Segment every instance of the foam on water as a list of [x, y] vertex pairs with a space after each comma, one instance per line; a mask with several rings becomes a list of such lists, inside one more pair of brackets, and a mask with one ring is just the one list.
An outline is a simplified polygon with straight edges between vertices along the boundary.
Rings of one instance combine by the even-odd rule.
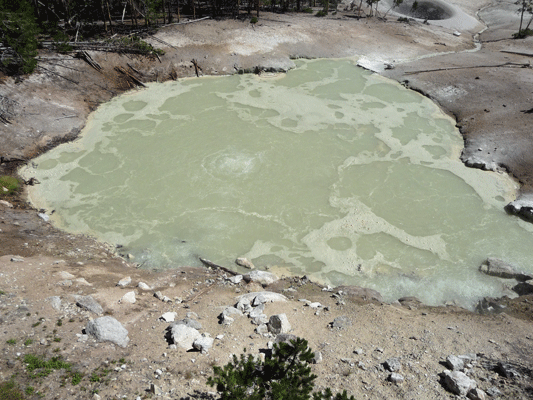
[[60, 146], [35, 160], [37, 167], [22, 171], [26, 177], [35, 176], [42, 184], [31, 188], [30, 196], [37, 208], [56, 209], [52, 220], [67, 231], [90, 233], [113, 243], [120, 243], [142, 263], [153, 268], [199, 265], [198, 256], [235, 269], [234, 259], [245, 255], [259, 267], [269, 266], [280, 273], [307, 274], [326, 283], [359, 285], [375, 288], [390, 301], [404, 295], [415, 295], [431, 305], [454, 299], [468, 306], [481, 296], [502, 294], [502, 281], [481, 275], [476, 268], [488, 256], [504, 258], [528, 270], [533, 238], [530, 226], [503, 212], [503, 206], [514, 197], [515, 185], [507, 176], [465, 168], [458, 158], [463, 142], [453, 123], [431, 101], [390, 81], [357, 68], [351, 60], [317, 60], [298, 63], [299, 69], [280, 75], [190, 79], [164, 84], [153, 84], [147, 89], [116, 98], [95, 112], [80, 140]]

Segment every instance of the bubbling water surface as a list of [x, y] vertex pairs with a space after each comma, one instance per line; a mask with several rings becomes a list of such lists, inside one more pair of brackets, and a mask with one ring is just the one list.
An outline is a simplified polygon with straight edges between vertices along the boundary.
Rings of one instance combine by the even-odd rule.
[[153, 269], [199, 264], [198, 256], [225, 266], [238, 268], [233, 262], [238, 257], [248, 257], [259, 268], [268, 267], [280, 274], [306, 274], [328, 284], [353, 284], [378, 289], [387, 301], [411, 294], [432, 305], [453, 299], [469, 307], [481, 296], [502, 294], [503, 281], [480, 274], [476, 268], [489, 256], [503, 258], [527, 270], [533, 238], [531, 226], [504, 213], [502, 206], [514, 196], [515, 184], [506, 176], [465, 168], [457, 158], [463, 142], [451, 119], [442, 114], [435, 104], [418, 94], [355, 66], [351, 60], [300, 61], [298, 68], [284, 75], [213, 77], [150, 85], [148, 89], [118, 97], [96, 110], [80, 139], [52, 150], [35, 160], [37, 167], [22, 172], [27, 176], [35, 176], [42, 184], [31, 188], [30, 197], [36, 206], [55, 210], [53, 221], [68, 231], [89, 233], [109, 242], [122, 244], [142, 264]]

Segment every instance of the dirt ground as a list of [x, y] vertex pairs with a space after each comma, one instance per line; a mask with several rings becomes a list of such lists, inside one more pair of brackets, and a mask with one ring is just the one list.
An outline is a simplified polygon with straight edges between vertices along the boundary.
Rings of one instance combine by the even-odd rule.
[[[322, 19], [307, 14], [263, 14], [254, 27], [246, 17], [241, 20], [204, 21], [165, 27], [147, 41], [167, 52], [161, 59], [91, 52], [92, 57], [104, 68], [100, 72], [70, 55], [42, 53], [38, 72], [22, 79], [3, 78], [0, 94], [10, 101], [3, 111], [11, 123], [0, 128], [0, 174], [11, 173], [20, 165], [46, 149], [77, 136], [90, 112], [102, 103], [136, 85], [113, 68], [120, 65], [143, 82], [160, 81], [194, 75], [193, 58], [206, 74], [220, 75], [251, 71], [291, 69], [295, 57], [358, 57], [359, 64], [426, 94], [456, 119], [466, 142], [462, 160], [474, 167], [509, 171], [522, 185], [522, 197], [533, 193], [533, 141], [531, 137], [533, 78], [530, 65], [533, 39], [512, 40], [518, 24], [512, 0], [453, 0], [467, 14], [478, 19], [480, 25], [463, 30], [418, 22], [398, 22], [396, 17], [355, 19], [353, 12], [341, 12]], [[240, 294], [262, 290], [257, 284], [231, 284], [220, 271], [184, 269], [156, 273], [137, 269], [115, 254], [116, 249], [93, 239], [61, 232], [42, 220], [22, 196], [2, 198], [14, 206], [0, 205], [0, 320], [0, 382], [14, 375], [32, 398], [173, 398], [213, 398], [215, 389], [205, 386], [214, 364], [225, 365], [231, 353], [240, 353], [245, 346], [253, 354], [266, 347], [271, 338], [254, 333], [255, 326], [244, 316], [227, 326], [218, 324], [217, 315]], [[266, 305], [266, 315], [286, 313], [295, 335], [305, 337], [313, 349], [322, 352], [323, 361], [313, 366], [319, 388], [347, 389], [357, 398], [440, 399], [456, 397], [441, 385], [447, 355], [477, 354], [467, 369], [482, 390], [507, 399], [532, 398], [532, 345], [533, 295], [503, 301], [504, 313], [482, 315], [451, 307], [429, 308], [409, 299], [391, 305], [358, 297], [339, 298], [303, 278], [287, 278], [266, 289], [285, 293], [290, 301]], [[175, 311], [180, 319], [193, 311], [210, 336], [224, 335], [207, 354], [170, 349], [164, 335], [168, 324], [157, 320], [166, 311]], [[76, 296], [90, 294], [129, 331], [130, 342], [125, 349], [82, 336], [84, 327], [95, 315], [76, 306]], [[72, 364], [72, 372], [57, 371], [44, 378], [30, 379], [23, 359], [25, 354], [39, 354], [48, 358], [59, 355]], [[392, 357], [400, 359], [403, 383], [392, 383], [383, 362]], [[338, 331], [327, 326], [338, 316], [347, 316], [352, 324]], [[118, 303], [127, 291], [136, 291], [136, 304]], [[496, 363], [507, 363], [517, 372], [506, 377]], [[152, 296], [156, 289], [175, 301], [166, 304]], [[312, 309], [298, 299], [320, 302], [328, 308]], [[116, 287], [116, 283], [125, 276], [133, 278], [129, 287]], [[53, 309], [49, 297], [60, 296], [61, 306]], [[81, 373], [81, 382], [74, 386], [71, 381], [73, 372]], [[141, 280], [153, 288], [146, 292], [136, 287]], [[161, 390], [157, 395], [149, 392], [152, 382]]]

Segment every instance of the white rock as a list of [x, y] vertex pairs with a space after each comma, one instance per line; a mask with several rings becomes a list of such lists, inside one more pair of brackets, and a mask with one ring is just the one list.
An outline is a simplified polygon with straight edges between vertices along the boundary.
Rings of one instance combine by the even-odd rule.
[[445, 377], [444, 380], [447, 387], [451, 392], [460, 396], [466, 396], [469, 391], [476, 388], [477, 386], [476, 382], [468, 377], [467, 375], [462, 372], [458, 371], [445, 371], [444, 373]]
[[235, 262], [236, 264], [241, 266], [252, 270], [256, 268], [255, 267], [253, 263], [246, 258], [242, 257], [238, 258], [237, 258]]
[[131, 277], [128, 276], [120, 280], [117, 284], [117, 286], [119, 286], [123, 287], [129, 285], [131, 282]]
[[78, 284], [78, 285], [91, 286], [93, 286], [84, 278], [78, 278], [74, 279], [74, 282]]
[[22, 257], [18, 256], [14, 257], [13, 257], [9, 260], [12, 262], [22, 262], [25, 260]]
[[99, 303], [92, 297], [92, 296], [89, 295], [85, 296], [78, 297], [76, 302], [77, 306], [99, 315], [103, 314], [103, 309]]
[[223, 311], [221, 316], [219, 317], [222, 318], [222, 316], [243, 316], [243, 313], [238, 309], [234, 307], [226, 307]]
[[88, 322], [86, 329], [87, 334], [94, 336], [97, 341], [108, 341], [116, 344], [122, 347], [126, 347], [129, 342], [128, 331], [123, 327], [121, 323], [114, 318], [109, 316], [104, 316]]
[[233, 323], [234, 322], [234, 318], [231, 317], [226, 315], [222, 314], [222, 319], [221, 317], [220, 323], [223, 325], [229, 325]]
[[179, 325], [173, 325], [171, 331], [171, 336], [174, 343], [185, 350], [189, 350], [193, 349], [193, 344], [195, 340], [202, 337], [200, 333], [195, 329], [181, 324]]
[[472, 389], [468, 392], [467, 397], [471, 400], [485, 400], [488, 398], [487, 397], [486, 393], [482, 390], [478, 388], [474, 388], [476, 389]]
[[131, 291], [129, 292], [128, 292], [121, 298], [119, 302], [122, 303], [129, 303], [134, 304], [136, 301], [135, 291]]
[[396, 372], [400, 370], [401, 370], [401, 364], [399, 359], [397, 358], [390, 358], [386, 360], [384, 364], [387, 369], [391, 372]]
[[323, 358], [322, 353], [320, 351], [316, 351], [312, 360], [311, 360], [313, 364], [316, 364], [322, 362]]
[[459, 371], [463, 370], [464, 366], [464, 363], [462, 359], [453, 355], [449, 355], [446, 359], [446, 365], [450, 370], [455, 371]]
[[227, 279], [227, 280], [235, 284], [236, 284], [240, 283], [243, 279], [243, 275], [234, 275], [236, 276], [232, 276], [228, 278]]
[[52, 296], [47, 299], [50, 303], [50, 304], [55, 310], [60, 311], [61, 307], [61, 300], [59, 296]]
[[165, 313], [159, 317], [159, 320], [167, 322], [173, 322], [177, 316], [177, 313], [175, 312], [167, 312]]
[[238, 302], [241, 304], [245, 304], [247, 303], [256, 306], [264, 303], [277, 302], [283, 302], [287, 301], [287, 297], [281, 294], [273, 292], [265, 291], [260, 292], [253, 292], [242, 295], [237, 297]]
[[404, 382], [404, 377], [400, 374], [396, 372], [394, 372], [389, 375], [389, 381], [394, 382], [392, 383], [400, 384]]
[[151, 287], [145, 283], [143, 282], [139, 282], [137, 286], [139, 286], [137, 287], [143, 290], [151, 290]]
[[267, 324], [260, 324], [255, 330], [256, 333], [261, 334], [267, 334], [269, 331]]
[[249, 313], [248, 314], [249, 318], [254, 318], [259, 316], [263, 314], [264, 313], [265, 305], [264, 303], [263, 303], [251, 309]]
[[74, 279], [76, 278], [75, 275], [72, 274], [66, 271], [62, 271], [58, 273], [62, 279]]
[[321, 303], [317, 302], [312, 302], [314, 303], [310, 303], [309, 306], [310, 308], [317, 309], [321, 307], [323, 307]]
[[214, 340], [213, 338], [207, 337], [203, 337], [196, 339], [193, 343], [193, 347], [198, 350], [205, 354], [207, 353], [209, 349], [213, 346]]
[[258, 325], [265, 324], [269, 322], [269, 320], [268, 316], [264, 314], [261, 314], [251, 318], [252, 323], [256, 325]]
[[285, 301], [286, 297], [282, 295], [277, 293], [262, 293], [257, 296], [256, 296], [253, 301], [251, 306], [256, 307], [262, 304], [273, 302], [281, 301]]
[[51, 219], [50, 218], [47, 214], [43, 213], [38, 213], [38, 216], [46, 222], [47, 222]]
[[275, 274], [265, 271], [261, 271], [255, 270], [257, 271], [253, 271], [248, 274], [244, 275], [244, 280], [247, 282], [255, 282], [259, 283], [264, 286], [270, 285], [271, 284], [279, 279]]
[[4, 200], [0, 200], [0, 205], [8, 208], [13, 208], [13, 205], [9, 202]]

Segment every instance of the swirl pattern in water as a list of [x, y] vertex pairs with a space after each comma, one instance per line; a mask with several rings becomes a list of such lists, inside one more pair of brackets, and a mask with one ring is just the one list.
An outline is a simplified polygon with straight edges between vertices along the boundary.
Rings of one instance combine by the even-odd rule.
[[239, 256], [250, 258], [258, 268], [269, 267], [279, 274], [306, 274], [331, 284], [353, 284], [375, 288], [390, 300], [412, 294], [431, 304], [455, 299], [466, 305], [481, 296], [501, 293], [502, 281], [481, 275], [476, 269], [487, 256], [500, 257], [528, 269], [529, 249], [533, 248], [533, 238], [529, 225], [503, 213], [503, 206], [513, 193], [514, 183], [504, 176], [465, 168], [457, 158], [463, 143], [452, 120], [443, 115], [433, 103], [414, 92], [356, 67], [351, 60], [321, 60], [300, 62], [298, 68], [285, 75], [251, 75], [184, 80], [156, 85], [115, 99], [96, 111], [79, 141], [60, 146], [36, 160], [37, 169], [24, 171], [27, 176], [36, 176], [43, 184], [33, 187], [31, 197], [37, 206], [55, 210], [55, 222], [67, 230], [92, 234], [112, 243], [120, 243], [142, 264], [156, 268], [199, 265], [199, 256], [229, 267], [239, 268], [233, 262]]

